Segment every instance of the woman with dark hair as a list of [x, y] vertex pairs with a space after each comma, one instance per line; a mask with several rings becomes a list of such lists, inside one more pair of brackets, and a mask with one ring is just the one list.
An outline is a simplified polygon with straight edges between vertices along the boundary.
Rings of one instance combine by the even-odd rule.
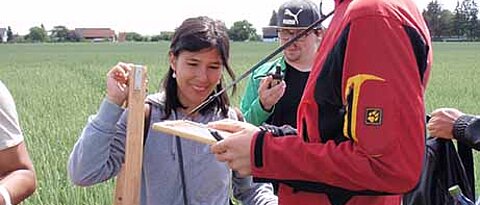
[[[277, 204], [277, 198], [273, 194], [270, 184], [253, 183], [251, 177], [239, 178], [223, 163], [217, 161], [207, 145], [166, 135], [149, 129], [146, 133], [142, 173], [141, 205], [164, 204], [172, 205], [189, 204], [228, 204], [230, 185], [234, 196], [245, 204]], [[233, 80], [234, 74], [228, 63], [229, 55], [229, 41], [226, 27], [222, 22], [213, 20], [207, 17], [188, 18], [176, 30], [171, 43], [169, 54], [169, 69], [164, 78], [159, 92], [147, 97], [145, 113], [150, 124], [165, 120], [182, 119], [196, 107], [210, 96], [222, 89], [224, 83], [222, 75], [225, 70]], [[87, 186], [102, 182], [117, 175], [124, 160], [126, 131], [126, 110], [121, 107], [128, 97], [127, 79], [130, 69], [130, 64], [119, 63], [108, 72], [107, 79], [107, 94], [100, 107], [98, 113], [90, 118], [71, 154], [68, 167], [70, 178], [76, 185]], [[189, 116], [189, 120], [204, 123], [227, 118], [236, 119], [235, 111], [231, 108], [227, 94], [223, 94], [207, 107]]]

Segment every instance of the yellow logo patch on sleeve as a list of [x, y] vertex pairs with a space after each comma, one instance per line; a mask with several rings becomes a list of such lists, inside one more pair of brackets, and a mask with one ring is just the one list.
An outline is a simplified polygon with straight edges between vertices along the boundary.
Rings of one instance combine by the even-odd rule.
[[366, 108], [365, 117], [365, 124], [368, 125], [378, 126], [382, 125], [382, 120], [383, 114], [382, 109], [378, 108]]

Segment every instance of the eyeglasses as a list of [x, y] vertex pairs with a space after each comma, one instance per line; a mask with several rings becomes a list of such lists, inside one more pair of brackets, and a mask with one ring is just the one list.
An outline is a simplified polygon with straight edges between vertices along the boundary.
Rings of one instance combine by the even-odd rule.
[[[281, 40], [283, 41], [287, 41], [295, 36], [300, 33], [304, 31], [303, 29], [279, 29], [278, 31], [278, 35]], [[311, 32], [308, 32], [308, 33], [297, 39], [299, 40], [296, 41], [304, 41], [306, 38]]]

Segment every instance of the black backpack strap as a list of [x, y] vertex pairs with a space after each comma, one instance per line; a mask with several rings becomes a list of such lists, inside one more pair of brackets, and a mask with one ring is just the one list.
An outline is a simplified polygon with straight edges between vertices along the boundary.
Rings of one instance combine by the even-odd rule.
[[143, 146], [145, 146], [148, 137], [148, 133], [151, 126], [151, 118], [153, 106], [152, 105], [152, 101], [151, 103], [148, 99], [144, 104], [149, 106], [149, 111], [145, 116], [144, 129], [144, 133]]
[[163, 109], [164, 105], [163, 101], [162, 100], [164, 97], [164, 93], [155, 93], [157, 94], [153, 94], [147, 95], [147, 96], [144, 103], [149, 106], [149, 112], [145, 114], [144, 133], [144, 141], [143, 146], [144, 144], [144, 147], [148, 137], [148, 133], [151, 127], [151, 118], [153, 111], [151, 110], [156, 109]]
[[475, 180], [474, 173], [475, 175], [474, 168], [474, 163], [472, 149], [471, 147], [462, 143], [458, 141], [457, 142], [457, 150], [461, 163], [464, 167], [467, 178], [470, 184], [469, 183], [470, 186], [465, 189], [470, 189], [470, 192], [466, 190], [464, 192], [465, 195], [472, 200], [475, 200]]

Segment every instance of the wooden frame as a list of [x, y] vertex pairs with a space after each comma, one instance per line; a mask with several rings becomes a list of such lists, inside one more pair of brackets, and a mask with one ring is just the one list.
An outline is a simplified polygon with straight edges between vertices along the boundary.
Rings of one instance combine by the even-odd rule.
[[210, 128], [208, 128], [205, 124], [197, 123], [192, 121], [184, 120], [170, 120], [166, 121], [158, 122], [152, 125], [153, 130], [169, 134], [173, 136], [177, 136], [202, 143], [212, 145], [219, 141], [213, 136], [211, 132], [216, 132], [223, 138], [230, 137], [231, 133]]

